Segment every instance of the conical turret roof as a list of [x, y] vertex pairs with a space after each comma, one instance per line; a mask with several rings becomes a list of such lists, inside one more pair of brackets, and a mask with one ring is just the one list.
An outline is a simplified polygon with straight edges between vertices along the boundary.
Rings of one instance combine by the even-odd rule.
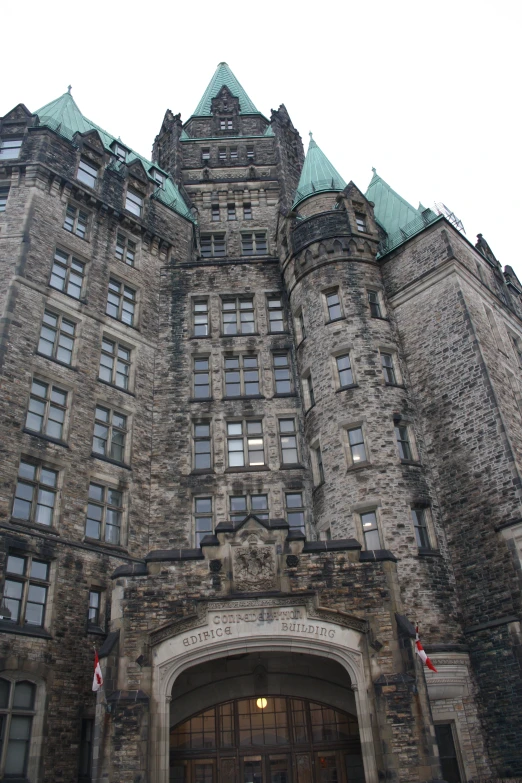
[[400, 229], [419, 218], [423, 210], [415, 208], [404, 199], [387, 184], [377, 173], [375, 168], [372, 168], [373, 176], [366, 193], [366, 198], [375, 204], [374, 213], [376, 218], [390, 236]]
[[[108, 133], [83, 115], [69, 91], [47, 104], [37, 111], [40, 125], [47, 126], [69, 140], [73, 139], [75, 133], [87, 133], [94, 130], [98, 132], [105, 147], [109, 152], [114, 142], [118, 141], [129, 149], [121, 140]], [[184, 217], [194, 222], [194, 219], [186, 203], [182, 197], [175, 183], [165, 171], [134, 151], [130, 150], [127, 156], [127, 164], [132, 163], [135, 159], [139, 159], [153, 180], [151, 169], [156, 168], [163, 172], [166, 177], [165, 186], [154, 194], [157, 199]], [[115, 163], [116, 167], [123, 164]]]
[[229, 67], [227, 63], [220, 62], [212, 78], [192, 116], [211, 116], [211, 109], [212, 99], [216, 97], [224, 85], [230, 90], [231, 94], [239, 99], [240, 114], [259, 114], [259, 112]]
[[313, 139], [311, 132], [310, 135], [310, 141], [295, 197], [293, 205], [293, 209], [303, 200], [317, 192], [331, 191], [336, 192], [341, 191], [346, 187], [346, 183]]

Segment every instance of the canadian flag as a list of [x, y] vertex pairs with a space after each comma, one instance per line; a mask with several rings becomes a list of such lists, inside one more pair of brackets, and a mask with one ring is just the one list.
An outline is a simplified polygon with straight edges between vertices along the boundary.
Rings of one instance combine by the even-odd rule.
[[94, 673], [92, 687], [92, 691], [97, 692], [102, 689], [103, 683], [103, 678], [99, 661], [98, 653], [95, 649], [94, 669]]
[[424, 650], [419, 637], [419, 630], [417, 625], [416, 630], [415, 644], [416, 646], [416, 652], [419, 656], [424, 664], [431, 670], [437, 673], [437, 670], [434, 666]]

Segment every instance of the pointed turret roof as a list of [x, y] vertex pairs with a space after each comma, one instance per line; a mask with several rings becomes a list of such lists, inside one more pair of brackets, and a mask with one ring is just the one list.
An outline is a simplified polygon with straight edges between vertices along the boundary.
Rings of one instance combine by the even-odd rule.
[[374, 213], [376, 218], [390, 236], [400, 229], [419, 218], [424, 208], [419, 205], [419, 209], [415, 208], [404, 199], [387, 184], [377, 173], [375, 168], [372, 168], [373, 176], [366, 193], [366, 198], [375, 204]]
[[293, 209], [303, 200], [317, 192], [331, 191], [336, 192], [341, 191], [346, 187], [346, 183], [313, 139], [311, 132], [310, 135], [310, 141], [300, 178], [293, 205]]
[[[121, 140], [108, 133], [83, 115], [71, 94], [69, 88], [67, 92], [44, 106], [36, 112], [39, 119], [40, 125], [48, 127], [71, 141], [76, 133], [87, 133], [94, 130], [98, 132], [106, 149], [111, 152], [111, 146], [117, 141], [128, 148]], [[158, 189], [154, 195], [157, 199], [184, 217], [194, 222], [194, 218], [176, 185], [167, 172], [132, 150], [127, 155], [127, 165], [137, 159], [141, 162], [152, 180], [151, 169], [158, 169], [164, 173], [166, 178], [164, 189]], [[115, 167], [120, 167], [124, 164], [114, 162]]]
[[211, 109], [212, 99], [216, 97], [224, 85], [230, 90], [231, 94], [239, 99], [240, 114], [259, 114], [259, 112], [229, 67], [227, 63], [220, 62], [212, 78], [192, 116], [211, 116]]

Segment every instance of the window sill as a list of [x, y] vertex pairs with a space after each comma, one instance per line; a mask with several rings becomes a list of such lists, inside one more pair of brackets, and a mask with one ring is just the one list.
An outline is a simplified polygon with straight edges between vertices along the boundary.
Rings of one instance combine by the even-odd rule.
[[30, 625], [18, 625], [6, 620], [0, 620], [0, 631], [3, 632], [35, 637], [46, 639], [52, 639], [52, 635], [42, 628], [34, 627]]
[[442, 557], [442, 556], [439, 550], [423, 547], [418, 547], [418, 556], [421, 557]]
[[98, 539], [94, 539], [90, 537], [84, 536], [82, 540], [85, 543], [98, 546], [100, 547], [118, 552], [127, 552], [127, 549], [121, 545], [112, 544]]
[[258, 394], [256, 395], [246, 395], [230, 396], [226, 396], [222, 397], [223, 401], [246, 400], [259, 399], [265, 399], [265, 395]]
[[49, 284], [49, 286], [48, 286], [51, 290], [61, 294], [72, 300], [81, 304], [87, 304], [87, 299], [85, 298], [72, 296], [72, 295], [65, 291], [63, 291]]
[[372, 467], [372, 463], [368, 461], [364, 461], [364, 462], [357, 463], [353, 463], [347, 468], [347, 472], [353, 472], [364, 469], [370, 467]]
[[189, 398], [188, 402], [190, 403], [209, 402], [213, 402], [214, 400], [215, 399], [212, 396], [208, 397], [203, 397], [195, 398], [193, 397]]
[[356, 383], [348, 385], [339, 387], [336, 391], [336, 393], [343, 392], [341, 391], [351, 390], [359, 387], [359, 384]]
[[92, 452], [90, 456], [100, 460], [130, 471], [132, 468], [128, 465], [124, 463], [102, 455]]
[[66, 230], [69, 235], [77, 238], [84, 242], [89, 243], [90, 240], [87, 238], [79, 235], [73, 231], [71, 231], [64, 226], [62, 226], [63, 230]]
[[107, 632], [100, 627], [101, 626], [88, 625], [87, 628], [87, 633], [99, 636], [107, 636]]
[[210, 335], [196, 335], [192, 334], [190, 337], [190, 339], [198, 339], [196, 340], [204, 339], [202, 340], [212, 339], [212, 336]]
[[395, 388], [404, 389], [406, 388], [404, 384], [392, 383], [387, 382], [385, 381], [384, 385], [387, 387]]
[[371, 315], [371, 318], [375, 320], [380, 320], [389, 322], [390, 319], [388, 317], [382, 316], [375, 316]]
[[191, 475], [211, 475], [215, 474], [215, 473], [214, 469], [210, 468], [208, 469], [193, 469], [190, 474]]
[[280, 335], [285, 336], [289, 336], [290, 332], [287, 330], [282, 330], [278, 331], [269, 331], [268, 334], [270, 336], [278, 336]]
[[58, 536], [60, 535], [58, 531], [54, 527], [25, 520], [16, 518], [12, 516], [10, 518], [10, 522], [14, 524], [21, 525], [32, 529], [36, 531], [44, 531], [51, 534], [51, 535]]
[[401, 464], [421, 468], [423, 464], [419, 461], [415, 460], [410, 460], [402, 459], [400, 460]]
[[33, 436], [50, 443], [61, 446], [65, 448], [69, 449], [68, 444], [64, 441], [57, 439], [51, 437], [44, 434], [38, 433], [36, 431], [32, 431], [24, 427], [22, 431], [26, 434]]
[[325, 325], [333, 324], [338, 323], [342, 321], [346, 321], [347, 320], [345, 316], [342, 316], [338, 318], [325, 321]]
[[221, 333], [219, 337], [223, 338], [246, 337], [247, 338], [254, 336], [260, 336], [260, 334], [257, 330], [256, 332], [243, 333], [225, 334]]
[[114, 321], [120, 324], [125, 327], [133, 329], [137, 331], [139, 331], [139, 327], [133, 324], [129, 324], [125, 322], [120, 319], [110, 315], [109, 313], [105, 312], [104, 315]]
[[35, 355], [39, 356], [68, 369], [73, 371], [78, 372], [78, 368], [66, 363], [61, 361], [56, 358], [48, 356], [38, 351], [35, 351]]
[[293, 392], [289, 392], [285, 393], [275, 393], [272, 398], [295, 398], [297, 397], [297, 393]]
[[225, 473], [241, 473], [269, 471], [271, 469], [266, 465], [261, 466], [253, 466], [233, 467], [229, 467], [225, 469]]
[[306, 469], [304, 465], [300, 463], [293, 463], [285, 464], [281, 463], [279, 467], [279, 470], [283, 470], [302, 469], [300, 470]]
[[111, 388], [124, 393], [132, 397], [136, 397], [136, 395], [131, 391], [123, 388], [114, 384], [108, 382], [98, 377], [97, 380], [100, 383]]

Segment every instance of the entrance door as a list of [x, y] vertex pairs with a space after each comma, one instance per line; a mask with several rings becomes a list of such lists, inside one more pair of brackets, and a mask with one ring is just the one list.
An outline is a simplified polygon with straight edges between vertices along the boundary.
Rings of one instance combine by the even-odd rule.
[[339, 754], [334, 752], [332, 753], [318, 753], [316, 757], [316, 777], [317, 783], [344, 783], [344, 777], [342, 774], [342, 769], [339, 763]]
[[268, 755], [250, 756], [244, 756], [241, 761], [242, 776], [241, 783], [292, 783], [291, 770], [291, 757], [285, 754], [266, 754]]

